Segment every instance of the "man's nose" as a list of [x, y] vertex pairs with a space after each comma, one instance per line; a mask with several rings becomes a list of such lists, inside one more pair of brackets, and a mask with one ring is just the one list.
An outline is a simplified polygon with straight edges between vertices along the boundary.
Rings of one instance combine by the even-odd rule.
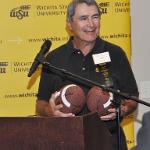
[[92, 19], [88, 19], [88, 25], [91, 27], [95, 26], [94, 25], [94, 23]]

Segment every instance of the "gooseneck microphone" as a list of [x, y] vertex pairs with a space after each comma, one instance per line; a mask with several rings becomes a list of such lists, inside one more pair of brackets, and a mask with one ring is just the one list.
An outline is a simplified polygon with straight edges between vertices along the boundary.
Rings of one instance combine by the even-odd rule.
[[45, 42], [43, 43], [39, 52], [36, 56], [33, 63], [32, 64], [28, 74], [28, 77], [31, 77], [32, 75], [36, 70], [39, 65], [43, 60], [45, 57], [45, 55], [48, 51], [50, 49], [51, 45], [52, 44], [50, 40], [45, 40]]

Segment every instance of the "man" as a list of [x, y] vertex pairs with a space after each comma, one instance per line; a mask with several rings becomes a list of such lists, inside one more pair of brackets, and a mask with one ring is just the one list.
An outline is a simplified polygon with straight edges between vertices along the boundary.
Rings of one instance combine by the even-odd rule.
[[[138, 92], [135, 80], [130, 66], [126, 56], [122, 49], [119, 47], [103, 40], [99, 37], [100, 23], [100, 18], [101, 14], [98, 7], [97, 3], [93, 0], [74, 0], [68, 5], [67, 16], [67, 25], [69, 29], [73, 35], [67, 43], [63, 45], [48, 54], [46, 60], [55, 66], [66, 70], [98, 83], [107, 85], [108, 81], [112, 83], [113, 88], [119, 89], [120, 91], [128, 93], [135, 96], [138, 96]], [[63, 105], [55, 105], [55, 100], [58, 95], [58, 92], [61, 87], [67, 84], [73, 83], [74, 82], [62, 76], [52, 72], [45, 68], [43, 68], [39, 87], [38, 98], [36, 108], [38, 114], [44, 116], [55, 116], [70, 117], [75, 115], [70, 113], [67, 114], [63, 113], [59, 110]], [[105, 116], [101, 116], [101, 120], [105, 121], [107, 126], [111, 133], [113, 137], [113, 142], [114, 150], [118, 149], [117, 148], [117, 140], [116, 117], [116, 110], [116, 108], [109, 109], [110, 114]], [[111, 62], [104, 64], [105, 72], [101, 71], [98, 72], [99, 66], [94, 64], [92, 57], [93, 54], [99, 54], [104, 52], [108, 52], [111, 59]], [[123, 100], [121, 107], [121, 117], [127, 116], [135, 110], [137, 106], [137, 103], [131, 100]], [[121, 129], [121, 142], [122, 150], [127, 150], [126, 142], [125, 141], [125, 137]], [[82, 83], [76, 83], [83, 88], [86, 94], [90, 88]], [[89, 112], [89, 111], [86, 105], [78, 115], [81, 115]], [[115, 95], [116, 99], [119, 98]], [[106, 74], [108, 75], [106, 78]]]
[[137, 145], [131, 150], [149, 150], [150, 148], [150, 128], [149, 130], [150, 124], [150, 111], [145, 113], [144, 113], [142, 121], [142, 126], [139, 130], [137, 136]]

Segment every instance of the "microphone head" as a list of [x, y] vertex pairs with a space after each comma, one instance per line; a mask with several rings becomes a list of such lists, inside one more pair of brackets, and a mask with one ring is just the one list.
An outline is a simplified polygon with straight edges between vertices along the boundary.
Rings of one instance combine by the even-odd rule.
[[45, 40], [41, 47], [41, 52], [39, 53], [43, 54], [48, 53], [46, 52], [50, 49], [52, 42], [49, 40]]
[[50, 40], [45, 40], [41, 47], [40, 51], [36, 56], [33, 63], [32, 64], [32, 65], [29, 71], [28, 76], [29, 77], [34, 73], [40, 63], [42, 63], [45, 57], [45, 55], [48, 51], [51, 45], [52, 44]]

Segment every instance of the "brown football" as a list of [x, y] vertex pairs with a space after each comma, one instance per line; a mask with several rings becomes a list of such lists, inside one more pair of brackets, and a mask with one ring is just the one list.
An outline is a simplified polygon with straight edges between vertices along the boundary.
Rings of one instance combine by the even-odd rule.
[[70, 84], [65, 86], [60, 90], [60, 95], [58, 97], [55, 102], [57, 103], [55, 104], [63, 104], [63, 107], [59, 110], [62, 112], [67, 113], [71, 113], [75, 114], [79, 113], [85, 104], [86, 103], [86, 99], [85, 94], [81, 87], [78, 86], [74, 84]]
[[105, 115], [109, 113], [107, 110], [111, 107], [112, 107], [112, 103], [111, 101], [113, 98], [112, 93], [107, 92], [105, 91], [101, 88], [97, 86], [93, 86], [95, 87], [92, 87], [89, 91], [87, 95], [87, 105], [88, 109], [92, 112], [94, 112], [94, 111], [99, 113], [100, 116]]

